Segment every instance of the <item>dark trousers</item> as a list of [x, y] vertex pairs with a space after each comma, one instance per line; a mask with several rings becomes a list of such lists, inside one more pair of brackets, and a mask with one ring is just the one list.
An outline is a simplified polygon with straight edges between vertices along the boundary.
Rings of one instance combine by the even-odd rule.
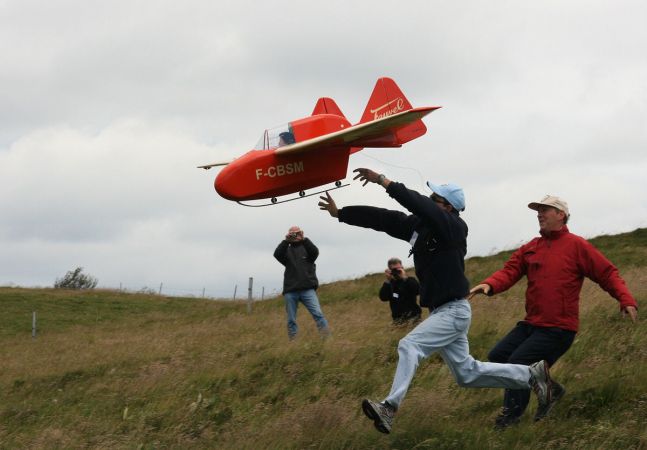
[[[569, 348], [575, 339], [576, 332], [557, 328], [536, 327], [521, 321], [501, 340], [495, 346], [489, 353], [488, 358], [491, 362], [529, 365], [537, 361], [546, 360], [551, 367]], [[522, 415], [528, 404], [530, 396], [530, 390], [518, 390], [506, 389], [504, 395], [504, 413], [518, 417]]]

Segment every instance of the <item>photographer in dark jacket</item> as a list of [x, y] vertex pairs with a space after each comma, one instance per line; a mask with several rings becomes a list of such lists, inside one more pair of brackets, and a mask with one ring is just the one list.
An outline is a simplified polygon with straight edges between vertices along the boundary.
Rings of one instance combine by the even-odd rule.
[[380, 301], [389, 302], [394, 326], [401, 325], [411, 322], [416, 323], [421, 319], [421, 310], [417, 303], [417, 298], [419, 291], [419, 285], [416, 278], [407, 276], [400, 259], [395, 257], [390, 259], [387, 264], [388, 268], [385, 271], [386, 280], [380, 289], [379, 294]]
[[277, 247], [273, 255], [285, 268], [284, 275], [283, 292], [286, 307], [288, 336], [291, 341], [296, 337], [298, 330], [296, 318], [298, 304], [300, 300], [308, 310], [315, 321], [319, 331], [324, 337], [330, 334], [327, 322], [322, 312], [316, 292], [318, 285], [318, 280], [316, 276], [316, 266], [315, 261], [319, 254], [318, 248], [308, 239], [304, 237], [303, 231], [297, 226], [293, 226], [289, 230], [284, 239]]
[[391, 236], [411, 243], [415, 269], [421, 288], [421, 304], [432, 308], [431, 314], [400, 341], [398, 347], [399, 358], [390, 394], [381, 403], [366, 399], [362, 402], [362, 410], [380, 432], [390, 433], [393, 418], [405, 396], [420, 361], [438, 351], [459, 385], [466, 387], [478, 387], [526, 389], [532, 387], [537, 395], [541, 409], [551, 406], [550, 381], [547, 364], [543, 360], [532, 365], [504, 364], [477, 361], [469, 355], [468, 331], [471, 320], [471, 309], [466, 297], [469, 292], [469, 285], [464, 273], [464, 259], [466, 252], [467, 226], [458, 214], [465, 209], [464, 190], [453, 184], [437, 185], [427, 182], [433, 193], [429, 198], [368, 169], [360, 168], [355, 178], [366, 183], [372, 182], [384, 187], [389, 195], [410, 212], [410, 215], [397, 211], [365, 206], [352, 206], [339, 209], [329, 194], [320, 197], [319, 207], [341, 222], [385, 232]]

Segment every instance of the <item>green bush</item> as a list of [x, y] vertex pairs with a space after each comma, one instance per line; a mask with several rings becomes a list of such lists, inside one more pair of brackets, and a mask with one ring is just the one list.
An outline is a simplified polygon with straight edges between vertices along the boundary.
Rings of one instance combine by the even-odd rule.
[[82, 267], [77, 267], [76, 269], [67, 272], [63, 278], [57, 279], [54, 285], [55, 288], [70, 289], [94, 289], [99, 281], [96, 278], [82, 273], [83, 269]]

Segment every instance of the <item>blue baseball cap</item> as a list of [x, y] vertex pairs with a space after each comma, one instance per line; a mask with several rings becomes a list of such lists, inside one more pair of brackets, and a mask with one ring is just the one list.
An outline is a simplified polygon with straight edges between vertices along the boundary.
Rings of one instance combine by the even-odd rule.
[[428, 181], [427, 182], [428, 187], [435, 193], [440, 196], [444, 198], [458, 211], [463, 211], [465, 208], [465, 198], [464, 193], [462, 188], [454, 184], [448, 183], [449, 184], [436, 185]]

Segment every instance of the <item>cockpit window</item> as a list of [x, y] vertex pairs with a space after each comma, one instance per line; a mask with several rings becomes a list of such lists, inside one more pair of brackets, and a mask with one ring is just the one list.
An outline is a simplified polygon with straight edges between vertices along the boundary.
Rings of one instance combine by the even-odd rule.
[[254, 148], [256, 150], [264, 150], [281, 147], [287, 145], [293, 144], [296, 142], [290, 124], [288, 124], [266, 130]]

